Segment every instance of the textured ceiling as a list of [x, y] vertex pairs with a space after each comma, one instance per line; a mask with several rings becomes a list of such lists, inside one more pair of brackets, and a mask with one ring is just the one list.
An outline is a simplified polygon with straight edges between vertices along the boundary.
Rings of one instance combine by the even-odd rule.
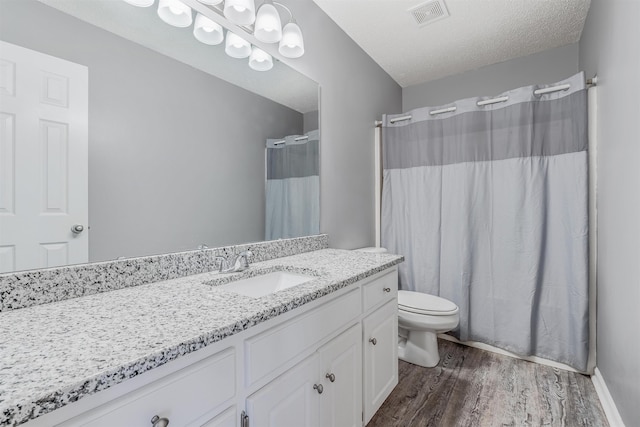
[[314, 0], [330, 17], [402, 87], [406, 87], [567, 44], [574, 43], [579, 40], [591, 0], [444, 0], [450, 16], [420, 27], [406, 10], [426, 2], [424, 0]]
[[258, 72], [249, 68], [247, 59], [240, 60], [228, 57], [224, 52], [224, 45], [210, 46], [198, 42], [192, 35], [193, 28], [177, 28], [167, 25], [159, 19], [156, 13], [157, 7], [139, 8], [118, 0], [38, 0], [43, 3], [82, 20], [170, 57], [295, 110], [303, 113], [318, 110], [318, 84], [274, 58], [274, 68], [266, 72]]

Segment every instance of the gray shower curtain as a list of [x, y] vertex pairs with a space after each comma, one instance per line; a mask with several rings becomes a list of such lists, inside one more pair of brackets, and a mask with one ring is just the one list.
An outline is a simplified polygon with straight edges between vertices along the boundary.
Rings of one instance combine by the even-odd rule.
[[[400, 288], [442, 296], [455, 302], [460, 308], [460, 326], [453, 332], [460, 340], [484, 342], [521, 355], [533, 355], [567, 364], [581, 371], [586, 371], [588, 354], [588, 203], [587, 113], [585, 79], [582, 73], [551, 86], [570, 84], [569, 90], [534, 96], [534, 91], [546, 86], [525, 87], [500, 95], [508, 97], [508, 101], [482, 106], [476, 104], [484, 98], [465, 99], [442, 107], [417, 109], [410, 112], [411, 120], [391, 122], [400, 115], [383, 117], [383, 135], [382, 244], [392, 252], [404, 254], [407, 261], [400, 266]], [[429, 114], [435, 110], [456, 106], [456, 111], [439, 114]]]
[[306, 133], [307, 139], [299, 139], [297, 135], [288, 136], [282, 139], [267, 139], [266, 166], [267, 170], [266, 193], [266, 219], [265, 236], [266, 240], [298, 237], [319, 234], [319, 133], [317, 129]]

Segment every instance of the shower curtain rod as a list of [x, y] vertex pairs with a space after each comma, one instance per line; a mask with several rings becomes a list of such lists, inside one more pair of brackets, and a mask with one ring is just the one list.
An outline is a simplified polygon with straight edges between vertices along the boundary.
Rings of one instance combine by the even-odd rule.
[[[563, 85], [560, 85], [534, 90], [534, 95], [542, 95], [555, 92], [567, 90], [571, 87], [568, 83]], [[501, 96], [476, 102], [476, 106], [485, 106], [508, 101], [509, 97], [507, 96]], [[454, 106], [450, 107], [429, 111], [430, 116], [456, 111], [457, 107]], [[398, 122], [412, 119], [412, 114], [390, 119], [391, 124]], [[586, 86], [597, 86], [597, 75], [586, 80]], [[374, 122], [376, 127], [381, 127], [383, 122], [378, 120]]]

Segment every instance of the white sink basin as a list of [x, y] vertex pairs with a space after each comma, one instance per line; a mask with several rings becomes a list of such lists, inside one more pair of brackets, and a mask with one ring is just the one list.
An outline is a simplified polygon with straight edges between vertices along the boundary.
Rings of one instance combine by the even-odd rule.
[[261, 297], [282, 290], [316, 279], [317, 277], [283, 271], [274, 272], [236, 281], [220, 286], [220, 288], [243, 295], [255, 298]]

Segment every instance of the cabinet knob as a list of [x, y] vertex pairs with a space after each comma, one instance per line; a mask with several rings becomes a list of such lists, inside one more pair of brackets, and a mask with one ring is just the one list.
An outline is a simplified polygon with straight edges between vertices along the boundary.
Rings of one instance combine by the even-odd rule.
[[377, 343], [377, 339], [375, 338], [370, 338], [369, 341], [371, 343], [375, 346]]
[[317, 394], [322, 394], [323, 392], [323, 386], [320, 384], [314, 384], [313, 388], [319, 393]]
[[161, 418], [157, 415], [155, 415], [151, 420], [152, 426], [155, 427], [167, 427], [169, 424], [169, 420], [166, 418]]
[[383, 288], [383, 291], [387, 293], [390, 293], [391, 291], [392, 290], [388, 287], [384, 287], [386, 288]]
[[332, 373], [327, 373], [325, 377], [326, 378], [328, 378], [331, 383], [335, 382], [335, 375]]

